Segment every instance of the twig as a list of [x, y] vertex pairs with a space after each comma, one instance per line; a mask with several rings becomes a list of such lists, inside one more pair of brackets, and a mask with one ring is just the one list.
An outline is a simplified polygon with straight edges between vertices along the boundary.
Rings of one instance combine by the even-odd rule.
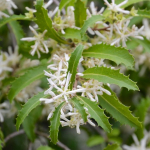
[[4, 139], [5, 143], [7, 142], [12, 138], [21, 134], [24, 134], [26, 132], [23, 130], [19, 130], [21, 131], [13, 132], [13, 133], [9, 135]]
[[[57, 143], [58, 146], [65, 150], [70, 150], [68, 147], [59, 141]], [[40, 135], [49, 139], [50, 139], [48, 134], [38, 131], [36, 131], [36, 134]]]
[[29, 146], [28, 150], [32, 150], [32, 143], [30, 143]]
[[108, 31], [109, 26], [107, 27], [97, 29], [99, 28], [93, 28], [91, 29], [95, 31], [96, 30], [100, 31], [105, 30], [103, 31]]

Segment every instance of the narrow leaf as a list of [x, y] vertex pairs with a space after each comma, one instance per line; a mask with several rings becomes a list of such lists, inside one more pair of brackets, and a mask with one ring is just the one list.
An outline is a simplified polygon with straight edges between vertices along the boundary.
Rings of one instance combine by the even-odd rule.
[[109, 132], [111, 132], [111, 125], [110, 125], [107, 117], [105, 116], [104, 111], [105, 110], [103, 110], [97, 105], [98, 104], [84, 97], [76, 96], [78, 97], [74, 97], [72, 100], [76, 99], [83, 103], [85, 106], [86, 107], [88, 108], [88, 111], [91, 116], [91, 118], [95, 119], [95, 120], [98, 124], [100, 126], [106, 131]]
[[118, 99], [115, 94], [109, 87], [105, 86], [104, 88], [110, 91], [111, 93], [111, 95], [107, 95], [106, 93], [103, 93], [103, 95], [100, 95], [98, 96], [99, 100], [99, 104], [108, 112], [117, 120], [122, 124], [126, 124], [131, 126], [132, 127], [141, 127], [141, 123], [137, 120], [139, 119], [135, 117], [131, 114], [131, 112], [128, 107], [122, 104]]
[[84, 108], [84, 105], [80, 103], [77, 99], [74, 99], [70, 102], [72, 102], [77, 110], [78, 110], [82, 117], [85, 123], [86, 121], [87, 123], [87, 114]]
[[16, 127], [18, 131], [20, 126], [24, 120], [29, 114], [32, 110], [41, 104], [42, 103], [38, 100], [42, 97], [47, 97], [47, 95], [44, 95], [44, 92], [40, 92], [42, 93], [39, 93], [31, 98], [31, 99], [28, 100], [27, 103], [24, 104], [22, 108], [19, 112], [16, 120]]
[[73, 28], [66, 28], [65, 30], [65, 34], [62, 34], [63, 37], [67, 39], [76, 39], [81, 40], [81, 37], [80, 30]]
[[48, 11], [43, 7], [43, 0], [37, 0], [37, 3], [35, 7], [36, 7], [37, 12], [35, 13], [36, 17], [36, 22], [41, 30], [43, 31], [47, 30], [47, 31], [46, 35], [51, 38], [61, 43], [62, 43], [66, 44], [67, 42], [59, 36], [55, 29], [53, 28], [52, 21], [49, 17], [48, 15]]
[[10, 101], [11, 103], [12, 101], [17, 94], [22, 90], [33, 82], [43, 77], [44, 77], [43, 69], [44, 71], [47, 67], [47, 64], [44, 65], [42, 65], [29, 70], [30, 71], [28, 71], [23, 75], [18, 78], [17, 78], [13, 81], [11, 85], [12, 85], [8, 94], [8, 98]]
[[98, 145], [105, 142], [103, 137], [95, 135], [95, 136], [90, 137], [87, 142], [87, 145], [90, 147]]
[[115, 84], [121, 87], [125, 87], [130, 90], [130, 89], [133, 90], [138, 90], [138, 88], [136, 84], [136, 83], [131, 80], [130, 80], [128, 76], [125, 76], [118, 71], [120, 70], [114, 70], [110, 68], [105, 67], [101, 66], [103, 67], [98, 67], [90, 68], [83, 72], [84, 76], [82, 76], [83, 78], [90, 79], [94, 79], [99, 81], [100, 82], [106, 83]]
[[132, 55], [131, 55], [127, 49], [121, 47], [117, 47], [109, 45], [103, 44], [104, 43], [100, 44], [94, 45], [88, 49], [84, 50], [83, 52], [83, 56], [86, 57], [93, 57], [97, 58], [108, 59], [113, 61], [117, 63], [117, 64], [121, 64], [122, 63], [128, 67], [134, 68], [133, 67], [134, 63], [134, 59]]
[[[135, 42], [137, 47], [138, 43], [139, 45], [143, 46], [144, 50], [144, 52], [150, 52], [150, 46], [149, 48], [150, 41], [145, 38], [143, 40], [132, 38], [131, 40], [133, 41], [131, 43]], [[135, 47], [134, 46], [134, 48], [135, 48]]]
[[113, 145], [109, 145], [103, 150], [122, 150], [122, 148], [117, 144], [111, 144]]
[[74, 6], [74, 2], [75, 4], [76, 0], [71, 0], [67, 5], [66, 7], [71, 6], [75, 7]]
[[135, 116], [139, 117], [139, 119], [142, 123], [143, 124], [142, 128], [138, 128], [135, 133], [136, 133], [137, 136], [140, 141], [144, 136], [144, 123], [146, 115], [148, 111], [148, 109], [150, 105], [150, 99], [149, 98], [147, 99], [142, 99], [139, 105], [136, 107]]
[[60, 123], [60, 111], [63, 106], [65, 103], [64, 102], [62, 103], [57, 107], [53, 113], [53, 115], [51, 119], [50, 118], [51, 123], [50, 128], [50, 136], [51, 140], [55, 145], [58, 141], [58, 134]]
[[84, 23], [84, 21], [85, 21], [87, 16], [86, 12], [86, 8], [84, 4], [81, 0], [77, 0], [75, 4], [75, 12], [74, 10], [75, 18], [75, 25], [78, 27], [82, 27]]
[[62, 10], [68, 3], [72, 1], [73, 0], [61, 0], [59, 5], [59, 9]]
[[83, 36], [86, 31], [88, 28], [89, 27], [90, 27], [95, 23], [98, 21], [101, 21], [105, 18], [103, 16], [99, 15], [93, 15], [92, 17], [85, 21], [80, 31], [81, 35]]
[[17, 42], [18, 47], [20, 45], [21, 41], [20, 39], [23, 38], [24, 34], [24, 32], [22, 28], [19, 23], [20, 22], [15, 21], [11, 21], [9, 24], [13, 32]]
[[78, 45], [74, 51], [71, 55], [69, 62], [68, 71], [69, 72], [72, 74], [70, 81], [70, 83], [69, 88], [72, 89], [73, 87], [73, 86], [75, 79], [77, 71], [77, 66], [78, 68], [79, 61], [82, 55], [83, 49], [84, 48], [83, 45]]
[[19, 15], [15, 15], [2, 19], [0, 19], [0, 27], [1, 27], [6, 24], [12, 21], [19, 20], [31, 20], [28, 18], [25, 17], [27, 16]]
[[147, 18], [150, 18], [150, 11], [146, 9], [145, 10], [141, 10], [139, 9], [137, 13], [139, 16]]

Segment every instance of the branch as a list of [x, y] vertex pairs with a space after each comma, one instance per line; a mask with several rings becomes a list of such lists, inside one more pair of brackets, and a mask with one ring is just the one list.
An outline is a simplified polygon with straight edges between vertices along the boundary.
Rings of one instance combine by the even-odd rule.
[[30, 143], [29, 146], [28, 150], [32, 150], [32, 143]]
[[[46, 138], [50, 139], [51, 140], [49, 137], [49, 135], [45, 133], [39, 131], [35, 131], [35, 133]], [[68, 147], [59, 141], [57, 143], [58, 146], [65, 150], [70, 150]]]
[[21, 134], [24, 134], [26, 132], [23, 130], [19, 130], [21, 131], [13, 132], [13, 133], [9, 135], [4, 139], [5, 143], [7, 142], [12, 138]]

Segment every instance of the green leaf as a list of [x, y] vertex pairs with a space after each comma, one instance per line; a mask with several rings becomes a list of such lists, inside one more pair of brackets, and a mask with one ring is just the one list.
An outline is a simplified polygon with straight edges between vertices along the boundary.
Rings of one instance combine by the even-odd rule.
[[42, 111], [42, 107], [40, 106], [38, 107], [37, 107], [31, 111], [30, 115], [27, 116], [23, 123], [23, 127], [25, 132], [30, 140], [31, 140], [33, 143], [36, 137], [34, 130], [35, 130], [35, 124], [41, 115]]
[[82, 27], [84, 23], [84, 21], [85, 21], [87, 16], [86, 12], [86, 8], [84, 4], [81, 0], [77, 0], [77, 2], [75, 4], [75, 9], [74, 13], [75, 17], [75, 25], [78, 27]]
[[131, 112], [128, 107], [124, 105], [119, 101], [114, 92], [112, 92], [110, 88], [106, 86], [103, 87], [111, 92], [111, 95], [107, 95], [106, 93], [103, 93], [103, 95], [99, 95], [98, 97], [99, 99], [99, 103], [105, 110], [106, 108], [106, 111], [110, 113], [110, 115], [117, 120], [122, 124], [126, 124], [131, 126], [132, 127], [142, 127], [141, 124], [142, 126], [141, 122], [138, 121], [138, 118], [134, 117], [131, 113]]
[[146, 9], [145, 10], [141, 10], [139, 9], [137, 13], [139, 16], [147, 18], [150, 18], [150, 11]]
[[98, 145], [104, 142], [104, 138], [100, 136], [96, 135], [91, 137], [90, 137], [87, 142], [87, 145], [90, 147]]
[[68, 71], [66, 71], [72, 74], [70, 81], [70, 83], [69, 88], [72, 89], [73, 87], [73, 86], [75, 79], [77, 71], [77, 66], [78, 68], [79, 61], [82, 56], [82, 54], [84, 46], [82, 45], [78, 45], [74, 51], [75, 52], [71, 53], [71, 56], [69, 62]]
[[85, 105], [86, 108], [87, 106], [88, 110], [88, 111], [91, 116], [91, 118], [95, 119], [95, 120], [98, 124], [100, 126], [106, 131], [109, 132], [111, 132], [111, 125], [110, 125], [107, 117], [105, 116], [104, 112], [105, 111], [101, 109], [98, 105], [98, 104], [84, 97], [76, 96], [78, 97], [74, 97], [72, 100], [76, 99], [78, 100]]
[[49, 17], [48, 15], [48, 11], [43, 7], [43, 0], [37, 0], [37, 3], [35, 7], [36, 7], [37, 12], [35, 13], [36, 17], [36, 21], [35, 21], [38, 25], [41, 30], [43, 31], [47, 30], [46, 36], [47, 35], [50, 39], [51, 38], [59, 42], [59, 43], [63, 43], [66, 44], [67, 42], [59, 36], [55, 29], [53, 28], [52, 21]]
[[150, 99], [148, 98], [146, 99], [142, 99], [139, 105], [137, 105], [135, 113], [135, 116], [139, 117], [139, 119], [142, 123], [143, 124], [142, 128], [138, 128], [135, 133], [136, 133], [136, 134], [140, 141], [144, 136], [144, 123], [146, 115], [150, 106]]
[[47, 95], [44, 95], [44, 92], [40, 92], [42, 93], [39, 93], [31, 98], [31, 99], [28, 100], [27, 103], [24, 104], [22, 108], [19, 112], [16, 120], [16, 127], [18, 131], [20, 126], [24, 120], [29, 114], [32, 110], [41, 104], [42, 103], [38, 100], [42, 97], [47, 97]]
[[74, 105], [77, 110], [78, 110], [82, 117], [85, 123], [86, 121], [87, 123], [87, 114], [84, 108], [84, 105], [80, 103], [77, 99], [72, 99], [71, 101]]
[[36, 150], [55, 150], [47, 146], [41, 146]]
[[81, 0], [84, 4], [86, 6], [88, 1], [89, 0]]
[[132, 27], [135, 23], [136, 25], [142, 22], [143, 18], [144, 17], [138, 16], [136, 16], [131, 19], [129, 25], [127, 26], [132, 28]]
[[19, 15], [15, 15], [2, 19], [0, 19], [0, 27], [1, 27], [8, 23], [12, 21], [19, 20], [31, 20], [28, 18], [25, 17], [27, 16]]
[[67, 5], [66, 7], [70, 6], [74, 6], [74, 2], [75, 4], [76, 0], [71, 0]]
[[11, 21], [9, 24], [13, 32], [15, 37], [16, 37], [17, 45], [19, 46], [21, 42], [21, 40], [20, 39], [24, 37], [24, 32], [22, 28], [18, 22], [16, 21]]
[[103, 16], [99, 15], [93, 15], [92, 17], [85, 21], [81, 29], [80, 30], [81, 35], [83, 36], [84, 34], [88, 28], [88, 27], [92, 27], [90, 26], [94, 25], [94, 23], [98, 22], [96, 21], [101, 21], [105, 18]]
[[17, 78], [13, 81], [11, 85], [12, 85], [8, 94], [8, 98], [10, 101], [11, 103], [12, 101], [17, 94], [22, 90], [33, 82], [43, 77], [44, 77], [44, 73], [43, 70], [47, 69], [47, 64], [44, 65], [41, 65], [37, 67], [33, 67], [35, 68], [29, 70], [23, 75], [18, 78]]
[[139, 45], [138, 44], [142, 46], [143, 46], [145, 52], [150, 52], [150, 46], [149, 48], [150, 41], [148, 40], [144, 37], [144, 39], [143, 40], [131, 38], [133, 39], [131, 39], [133, 43], [135, 41], [137, 45], [135, 45], [137, 46], [133, 48], [135, 48]]
[[71, 0], [61, 0], [59, 6], [60, 11], [61, 10], [68, 4], [69, 4], [69, 2], [73, 1]]
[[127, 49], [121, 47], [117, 47], [109, 45], [103, 44], [104, 43], [100, 44], [94, 45], [93, 46], [83, 51], [83, 56], [86, 57], [93, 57], [97, 58], [108, 59], [113, 61], [117, 63], [117, 64], [121, 64], [122, 63], [128, 67], [134, 68], [133, 67], [134, 63], [134, 59], [132, 55], [131, 55]]
[[63, 103], [62, 103], [57, 107], [53, 113], [53, 115], [51, 119], [50, 118], [51, 123], [50, 128], [50, 136], [51, 140], [55, 145], [58, 141], [58, 135], [60, 123], [60, 111], [63, 106], [65, 103], [64, 101]]
[[76, 39], [81, 40], [81, 37], [80, 30], [72, 28], [66, 28], [65, 30], [65, 34], [62, 34], [63, 37], [67, 39]]
[[[128, 1], [125, 5], [121, 6], [121, 8], [125, 8], [133, 4], [145, 1], [150, 1], [150, 0], [128, 0]], [[115, 0], [115, 3], [118, 4], [119, 4], [125, 0]]]
[[115, 84], [121, 87], [125, 87], [130, 90], [130, 89], [133, 90], [138, 90], [138, 88], [136, 84], [136, 83], [131, 80], [130, 80], [128, 76], [125, 76], [118, 71], [120, 70], [114, 70], [110, 68], [105, 67], [101, 66], [103, 67], [98, 67], [90, 68], [86, 70], [83, 72], [84, 76], [82, 76], [83, 78], [90, 79], [94, 79], [99, 81], [100, 82], [106, 83]]
[[111, 144], [113, 145], [109, 145], [103, 150], [122, 150], [122, 148], [117, 144]]

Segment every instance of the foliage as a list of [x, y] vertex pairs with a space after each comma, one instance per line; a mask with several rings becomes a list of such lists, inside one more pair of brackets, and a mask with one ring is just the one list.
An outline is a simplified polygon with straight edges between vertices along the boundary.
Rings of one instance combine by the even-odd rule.
[[[150, 26], [149, 21], [141, 18], [150, 18], [150, 11], [149, 0], [131, 0], [125, 1], [121, 0], [109, 1], [105, 0], [94, 3], [87, 0], [69, 0], [53, 1], [35, 0], [33, 9], [26, 7], [27, 12], [23, 15], [17, 15], [19, 11], [13, 11], [13, 9], [18, 9], [16, 5], [20, 4], [18, 10], [25, 7], [23, 5], [31, 5], [31, 1], [23, 2], [22, 6], [19, 1], [15, 4], [13, 0], [9, 1], [0, 0], [0, 38], [0, 42], [2, 49], [7, 49], [0, 52], [0, 122], [4, 122], [10, 117], [12, 121], [16, 116], [16, 129], [24, 128], [17, 132], [13, 129], [14, 133], [10, 134], [10, 131], [6, 128], [9, 122], [2, 126], [0, 133], [0, 149], [6, 145], [9, 138], [25, 133], [24, 144], [32, 146], [39, 140], [42, 144], [41, 135], [47, 143], [47, 146], [40, 146], [36, 150], [51, 150], [60, 147], [64, 149], [70, 149], [57, 139], [62, 139], [65, 130], [65, 138], [69, 137], [67, 130], [59, 127], [68, 126], [72, 128], [76, 128], [77, 133], [86, 132], [89, 137], [87, 144], [90, 147], [98, 145], [103, 150], [121, 150], [121, 146], [127, 150], [141, 146], [145, 139], [145, 150], [149, 145], [147, 138], [150, 133], [144, 130], [148, 130], [150, 122], [146, 120], [150, 104], [149, 95], [149, 86], [150, 40]], [[126, 128], [122, 125], [128, 125], [136, 129], [135, 133], [140, 141], [127, 147], [124, 143], [130, 135], [122, 136]], [[50, 136], [43, 132], [48, 132], [46, 117], [50, 124], [49, 129]], [[75, 140], [81, 140], [71, 135]], [[66, 142], [71, 144], [71, 138]], [[134, 111], [135, 118], [130, 110]], [[138, 2], [144, 2], [140, 6]], [[33, 34], [28, 31], [29, 27]], [[8, 45], [13, 46], [12, 50]], [[101, 8], [104, 4], [106, 8]], [[124, 127], [121, 131], [120, 126]], [[27, 147], [22, 146], [24, 150]], [[93, 132], [94, 128], [97, 133]], [[138, 99], [142, 99], [140, 103]], [[133, 139], [136, 139], [135, 134]], [[73, 147], [77, 149], [81, 148]]]

